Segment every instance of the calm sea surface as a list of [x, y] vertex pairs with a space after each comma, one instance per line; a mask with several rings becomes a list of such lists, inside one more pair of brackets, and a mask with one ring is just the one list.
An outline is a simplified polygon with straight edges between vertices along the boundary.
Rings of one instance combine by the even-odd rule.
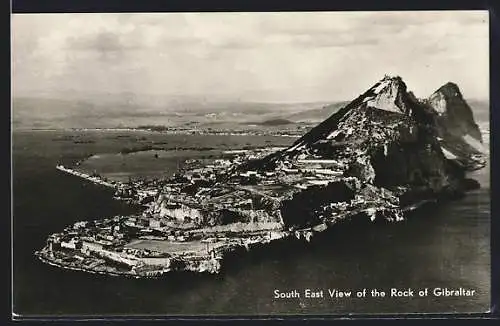
[[[215, 276], [187, 274], [173, 274], [159, 280], [141, 280], [97, 275], [59, 269], [42, 263], [34, 257], [33, 252], [42, 247], [47, 236], [78, 220], [103, 218], [108, 216], [131, 213], [134, 209], [112, 199], [112, 192], [57, 171], [54, 167], [57, 162], [90, 154], [82, 146], [92, 146], [94, 152], [97, 144], [76, 144], [69, 142], [54, 141], [50, 132], [15, 132], [13, 138], [14, 258], [13, 291], [14, 313], [26, 316], [67, 315], [173, 315], [240, 314], [245, 315], [300, 314], [390, 313], [405, 312], [487, 312], [490, 302], [490, 204], [489, 167], [473, 174], [483, 187], [470, 193], [465, 198], [423, 211], [413, 218], [401, 223], [364, 228], [341, 226], [329, 233], [327, 238], [308, 244], [294, 243], [279, 245], [230, 261], [223, 274]], [[431, 292], [427, 297], [417, 297], [417, 290], [427, 288], [431, 291], [434, 287], [474, 289], [476, 294], [469, 297], [434, 297]], [[388, 292], [390, 288], [411, 288], [416, 292], [412, 298], [371, 297], [370, 293], [372, 289]], [[274, 299], [275, 289], [282, 291], [296, 290], [302, 294], [300, 298]], [[353, 298], [329, 298], [328, 289], [351, 290]], [[324, 298], [308, 299], [303, 296], [304, 289], [324, 290]], [[366, 288], [368, 293], [366, 298], [355, 298], [355, 292]]]

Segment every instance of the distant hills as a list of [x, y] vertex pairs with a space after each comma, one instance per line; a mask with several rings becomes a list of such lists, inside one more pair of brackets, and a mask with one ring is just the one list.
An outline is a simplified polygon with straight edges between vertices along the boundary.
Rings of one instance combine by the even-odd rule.
[[[203, 97], [188, 97], [162, 98], [158, 96], [137, 96], [127, 93], [117, 95], [101, 94], [97, 96], [66, 96], [62, 98], [50, 98], [46, 96], [13, 98], [12, 117], [12, 123], [13, 129], [76, 128], [102, 128], [135, 127], [143, 125], [183, 126], [196, 124], [201, 127], [206, 126], [214, 127], [223, 126], [227, 128], [232, 126], [250, 124], [258, 126], [269, 127], [289, 126], [298, 123], [316, 123], [322, 121], [348, 103], [344, 101], [332, 103], [319, 102], [307, 103], [268, 103], [233, 101], [210, 101]], [[468, 100], [478, 121], [489, 120], [488, 101]]]
[[318, 122], [322, 121], [332, 114], [339, 110], [342, 107], [348, 104], [348, 101], [344, 101], [326, 105], [322, 107], [295, 113], [286, 118], [295, 122]]
[[256, 124], [271, 125], [281, 124], [279, 119], [294, 121], [286, 118], [288, 116], [314, 109], [320, 108], [327, 104], [322, 102], [314, 103], [269, 103], [247, 102], [229, 102], [207, 101], [201, 98], [199, 103], [192, 99], [179, 100], [151, 101], [146, 100], [142, 101], [125, 98], [72, 99], [32, 98], [13, 98], [12, 119], [13, 127], [22, 129], [59, 128], [101, 128], [134, 127], [142, 125], [184, 126], [189, 124], [206, 125], [214, 126], [231, 123], [236, 124], [255, 122]]
[[269, 126], [277, 126], [293, 124], [294, 122], [291, 121], [286, 119], [278, 118], [277, 119], [273, 119], [267, 120], [260, 122], [250, 122], [245, 124], [249, 124], [256, 125]]

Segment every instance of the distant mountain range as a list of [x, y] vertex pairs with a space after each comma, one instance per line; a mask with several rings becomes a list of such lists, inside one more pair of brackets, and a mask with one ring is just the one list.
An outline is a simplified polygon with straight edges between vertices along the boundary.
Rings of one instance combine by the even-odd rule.
[[285, 117], [325, 106], [327, 103], [322, 102], [314, 103], [269, 103], [247, 102], [223, 102], [188, 99], [173, 99], [164, 101], [132, 100], [107, 97], [103, 96], [97, 99], [70, 99], [34, 98], [13, 98], [12, 120], [14, 128], [92, 128], [135, 127], [141, 125], [161, 125], [170, 126], [183, 125], [191, 123], [204, 124], [218, 124], [228, 122], [232, 122], [237, 124], [254, 122], [261, 123], [267, 120], [286, 119]]
[[[305, 103], [269, 103], [209, 100], [205, 97], [184, 96], [172, 97], [164, 97], [157, 95], [139, 96], [126, 92], [122, 94], [64, 94], [59, 98], [52, 98], [42, 94], [35, 94], [31, 97], [13, 98], [12, 119], [13, 127], [26, 129], [35, 128], [95, 128], [132, 127], [151, 124], [169, 126], [183, 125], [195, 123], [201, 125], [214, 125], [226, 123], [249, 124], [268, 126], [276, 126], [283, 125], [285, 120], [291, 123], [316, 123], [323, 120], [348, 103], [344, 101], [332, 103], [319, 102]], [[469, 100], [478, 120], [485, 120], [489, 119], [488, 102], [479, 100]]]

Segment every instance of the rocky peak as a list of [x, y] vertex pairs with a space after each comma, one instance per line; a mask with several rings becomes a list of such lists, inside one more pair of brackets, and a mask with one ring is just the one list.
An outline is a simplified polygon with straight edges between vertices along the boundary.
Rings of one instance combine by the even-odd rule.
[[[404, 160], [421, 161], [421, 157], [432, 157], [431, 164], [424, 163], [432, 170], [431, 166], [443, 166], [447, 164], [440, 161], [444, 157], [460, 162], [465, 168], [475, 169], [484, 166], [480, 150], [481, 135], [473, 117], [471, 109], [463, 98], [457, 85], [450, 82], [444, 85], [427, 100], [419, 100], [410, 92], [401, 77], [386, 75], [365, 92], [306, 133], [288, 148], [270, 155], [256, 164], [265, 169], [272, 169], [284, 162], [291, 162], [298, 159], [334, 159], [341, 160], [349, 158], [355, 161], [359, 158], [363, 159], [369, 157], [368, 161], [382, 162], [375, 167], [393, 163], [397, 158], [402, 161], [401, 166], [409, 166]], [[411, 166], [400, 179], [404, 180], [408, 171], [415, 167]], [[393, 175], [394, 170], [387, 174]], [[420, 159], [414, 156], [421, 155]]]
[[391, 121], [408, 119], [413, 115], [414, 111], [417, 107], [416, 103], [408, 94], [406, 85], [400, 76], [390, 76], [386, 75], [365, 92], [311, 130], [295, 142], [293, 146], [287, 151], [290, 153], [309, 145], [328, 140], [335, 140], [340, 141], [349, 138], [359, 138], [362, 136], [369, 136], [368, 134], [373, 131], [373, 126], [377, 125], [377, 129], [381, 127], [389, 125]]
[[[400, 77], [386, 76], [358, 97], [306, 133], [289, 147], [260, 159], [244, 163], [238, 167], [239, 172], [244, 170], [275, 171], [284, 184], [294, 184], [292, 199], [283, 201], [286, 208], [280, 212], [283, 220], [298, 226], [326, 216], [327, 208], [339, 194], [347, 194], [342, 188], [328, 188], [331, 183], [355, 180], [355, 186], [348, 186], [354, 191], [354, 198], [340, 198], [343, 203], [353, 202], [376, 206], [375, 210], [388, 212], [388, 218], [398, 220], [396, 207], [408, 207], [422, 201], [459, 195], [474, 185], [466, 183], [466, 170], [482, 168], [483, 160], [468, 137], [454, 137], [448, 128], [454, 124], [449, 124], [450, 114], [439, 114], [430, 101], [420, 100], [407, 90], [406, 85]], [[435, 93], [446, 101], [446, 112], [455, 111], [454, 105], [465, 105], [457, 85], [449, 83]], [[308, 207], [322, 207], [314, 212]], [[305, 211], [300, 207], [307, 207], [311, 214]], [[461, 121], [457, 119], [454, 123], [458, 125]]]
[[458, 86], [454, 83], [448, 82], [430, 96], [427, 101], [438, 114], [438, 121], [442, 134], [446, 132], [456, 137], [461, 137], [468, 136], [482, 143], [482, 137], [478, 126], [474, 121], [472, 109], [465, 100]]
[[367, 91], [365, 99], [363, 101], [366, 105], [366, 107], [369, 107], [392, 112], [408, 114], [407, 109], [402, 100], [402, 96], [406, 95], [407, 88], [400, 76], [390, 76], [386, 75], [371, 88]]
[[451, 102], [455, 102], [455, 104], [461, 102], [465, 102], [458, 86], [458, 85], [452, 82], [448, 82], [442, 86], [431, 95], [428, 100], [436, 111], [440, 114], [447, 114], [450, 108], [448, 104]]
[[440, 87], [436, 92], [437, 93], [438, 92], [444, 95], [445, 97], [450, 98], [455, 97], [459, 97], [463, 99], [463, 97], [457, 84], [456, 84], [452, 82], [447, 82], [447, 83]]

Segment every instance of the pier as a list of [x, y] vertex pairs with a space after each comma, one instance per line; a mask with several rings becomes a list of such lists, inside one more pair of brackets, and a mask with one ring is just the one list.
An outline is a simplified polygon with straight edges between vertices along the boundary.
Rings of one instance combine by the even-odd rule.
[[73, 175], [77, 176], [97, 184], [112, 188], [114, 188], [118, 187], [118, 184], [114, 182], [109, 182], [102, 179], [98, 177], [89, 175], [69, 168], [64, 167], [64, 166], [60, 164], [55, 167], [59, 170], [67, 173]]

